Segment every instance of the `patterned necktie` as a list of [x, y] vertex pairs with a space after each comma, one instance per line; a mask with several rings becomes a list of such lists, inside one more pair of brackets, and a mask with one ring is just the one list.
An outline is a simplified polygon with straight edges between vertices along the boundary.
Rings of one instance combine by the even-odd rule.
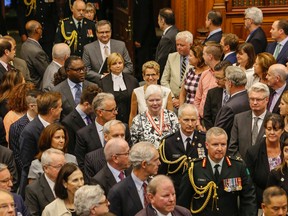
[[220, 167], [219, 163], [218, 165], [217, 163], [214, 167], [215, 171], [214, 172], [215, 182], [217, 183], [219, 179], [220, 174], [219, 173], [218, 167]]
[[256, 116], [255, 118], [254, 116], [254, 122], [252, 130], [252, 145], [254, 145], [257, 137], [258, 135], [258, 121], [260, 118]]
[[226, 105], [226, 104], [230, 97], [229, 94], [228, 94], [226, 89], [223, 90], [224, 94], [223, 101], [222, 102], [222, 106]]
[[143, 189], [143, 191], [144, 203], [145, 208], [148, 204], [147, 193], [147, 185], [144, 181], [142, 187]]
[[278, 42], [273, 55], [276, 60], [278, 56], [279, 55], [281, 47], [281, 44], [279, 43]]
[[88, 125], [92, 124], [92, 122], [89, 116], [87, 116], [85, 117], [87, 124]]
[[180, 75], [181, 83], [183, 79], [186, 71], [186, 57], [183, 57], [183, 59], [181, 67], [181, 77]]
[[104, 54], [106, 58], [109, 56], [109, 52], [108, 47], [106, 44], [104, 47]]
[[121, 171], [118, 176], [121, 181], [125, 178], [125, 175], [123, 171]]
[[81, 89], [81, 85], [78, 83], [73, 87], [76, 88], [75, 99], [76, 100], [74, 100], [76, 105], [78, 105], [80, 103], [81, 93], [82, 93]]

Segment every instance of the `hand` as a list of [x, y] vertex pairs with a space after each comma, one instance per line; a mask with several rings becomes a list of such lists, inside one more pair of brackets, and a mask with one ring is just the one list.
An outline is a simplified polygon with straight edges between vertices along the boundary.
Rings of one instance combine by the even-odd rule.
[[173, 107], [178, 109], [180, 104], [180, 103], [179, 99], [174, 98], [172, 99]]
[[101, 79], [108, 75], [110, 73], [104, 73], [101, 75]]
[[136, 41], [134, 43], [136, 48], [140, 48], [141, 47], [141, 43]]

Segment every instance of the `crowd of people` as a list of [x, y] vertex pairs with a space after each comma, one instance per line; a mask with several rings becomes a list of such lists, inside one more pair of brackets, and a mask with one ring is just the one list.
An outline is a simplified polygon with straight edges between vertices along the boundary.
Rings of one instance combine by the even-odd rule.
[[[288, 172], [288, 62], [288, 21], [283, 19], [273, 21], [270, 32], [274, 42], [267, 44], [267, 37], [261, 27], [263, 16], [261, 9], [254, 7], [245, 9], [243, 26], [250, 32], [245, 42], [240, 44], [238, 35], [222, 32], [222, 14], [218, 11], [208, 11], [205, 24], [210, 33], [204, 41], [197, 41], [189, 31], [180, 31], [176, 28], [174, 14], [171, 8], [164, 8], [159, 11], [158, 24], [163, 33], [156, 50], [154, 59], [150, 59], [142, 65], [142, 82], [135, 74], [135, 68], [123, 41], [112, 39], [112, 28], [109, 20], [97, 18], [97, 5], [78, 0], [70, 2], [71, 11], [52, 11], [53, 5], [62, 5], [63, 1], [35, 2], [35, 9], [25, 1], [18, 7], [27, 12], [21, 15], [25, 28], [19, 31], [24, 42], [21, 47], [21, 58], [16, 57], [16, 41], [10, 36], [0, 36], [0, 215], [46, 216], [51, 215], [82, 215], [151, 216], [155, 215], [178, 216], [200, 215], [283, 216], [287, 214]], [[45, 7], [52, 9], [47, 15], [51, 20], [61, 12], [61, 19], [54, 29], [55, 35], [44, 33], [53, 28], [42, 19], [31, 18], [34, 11]], [[139, 54], [145, 51], [145, 43], [136, 42]]]

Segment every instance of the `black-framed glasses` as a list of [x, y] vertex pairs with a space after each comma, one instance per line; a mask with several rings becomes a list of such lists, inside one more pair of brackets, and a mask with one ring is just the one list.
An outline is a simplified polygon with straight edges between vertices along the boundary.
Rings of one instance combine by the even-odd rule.
[[266, 99], [268, 97], [263, 97], [265, 98], [249, 98], [249, 101], [252, 102], [257, 101], [255, 102], [260, 102]]
[[79, 73], [83, 71], [83, 72], [87, 72], [87, 68], [86, 67], [82, 67], [80, 68], [68, 68], [68, 70], [71, 70], [76, 72]]
[[110, 113], [118, 112], [118, 107], [108, 110], [106, 109], [101, 109], [101, 111], [112, 112]]
[[0, 183], [6, 184], [10, 182], [10, 181], [13, 182], [13, 178], [11, 175], [10, 177], [2, 180], [0, 180]]

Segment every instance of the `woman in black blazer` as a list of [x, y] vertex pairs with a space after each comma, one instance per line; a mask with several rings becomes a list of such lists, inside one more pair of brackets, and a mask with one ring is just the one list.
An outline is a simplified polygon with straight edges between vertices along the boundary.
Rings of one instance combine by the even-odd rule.
[[263, 192], [267, 185], [268, 178], [270, 171], [276, 167], [281, 164], [281, 159], [280, 138], [284, 128], [284, 120], [280, 115], [276, 114], [272, 114], [264, 120], [263, 124], [265, 128], [265, 135], [263, 139], [258, 143], [252, 146], [247, 150], [246, 157], [246, 163], [249, 170], [256, 189], [257, 202], [259, 209], [261, 205]]
[[124, 65], [124, 60], [120, 53], [113, 53], [108, 56], [107, 62], [107, 66], [110, 73], [105, 76], [101, 79], [100, 86], [104, 93], [105, 92], [111, 93], [114, 95], [115, 99], [118, 109], [117, 119], [127, 124], [129, 120], [130, 110], [131, 97], [133, 90], [139, 86], [137, 79], [132, 76], [128, 74], [123, 73]]

